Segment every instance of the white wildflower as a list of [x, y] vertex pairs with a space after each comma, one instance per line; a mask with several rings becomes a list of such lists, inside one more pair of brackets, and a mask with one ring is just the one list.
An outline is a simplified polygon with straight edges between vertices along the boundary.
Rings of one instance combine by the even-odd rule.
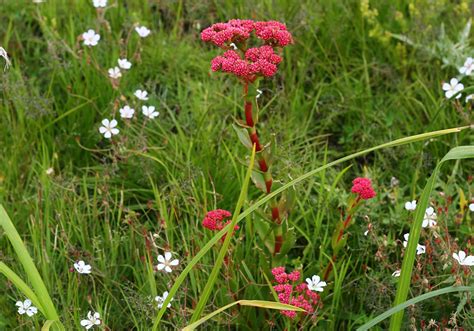
[[405, 209], [409, 211], [411, 211], [415, 210], [417, 205], [417, 201], [415, 200], [411, 201], [410, 203], [410, 201], [405, 203]]
[[150, 33], [151, 31], [147, 28], [144, 26], [138, 26], [140, 27], [136, 27], [135, 30], [138, 34], [139, 36], [143, 38], [147, 37]]
[[307, 286], [308, 284], [308, 289], [312, 291], [322, 292], [324, 291], [324, 287], [328, 284], [325, 282], [320, 280], [322, 279], [317, 275], [313, 275], [312, 278], [306, 278]]
[[130, 62], [125, 58], [123, 59], [118, 59], [118, 63], [119, 67], [126, 70], [130, 69], [132, 65], [131, 62]]
[[18, 307], [18, 313], [21, 315], [25, 314], [25, 313], [30, 317], [34, 315], [38, 312], [38, 309], [34, 306], [32, 306], [32, 304], [31, 300], [27, 299], [24, 301], [17, 301], [15, 305]]
[[82, 260], [81, 260], [76, 263], [74, 263], [74, 267], [78, 273], [83, 274], [90, 274], [91, 272], [91, 266], [87, 264]]
[[148, 93], [147, 91], [138, 89], [138, 90], [135, 91], [134, 94], [138, 99], [146, 101], [147, 99], [148, 101]]
[[104, 137], [108, 139], [111, 138], [112, 135], [116, 135], [119, 133], [119, 129], [117, 127], [116, 129], [117, 123], [118, 122], [114, 119], [113, 118], [110, 122], [108, 119], [103, 119], [102, 121], [102, 125], [103, 126], [99, 127], [99, 131]]
[[93, 6], [96, 8], [103, 8], [107, 6], [107, 0], [93, 0]]
[[436, 226], [437, 222], [436, 223], [437, 216], [435, 212], [434, 211], [433, 207], [428, 207], [425, 212], [425, 213], [422, 225], [423, 228]]
[[467, 266], [474, 266], [474, 256], [471, 255], [467, 256], [467, 254], [463, 251], [461, 250], [457, 253], [453, 253], [452, 255], [455, 260], [457, 260], [460, 265]]
[[[164, 301], [165, 301], [169, 294], [168, 291], [165, 291], [162, 296], [157, 296], [156, 295], [155, 300], [157, 303], [157, 307], [161, 309], [163, 306]], [[171, 306], [171, 300], [172, 302], [174, 298], [171, 298], [169, 304], [168, 302], [167, 308], [170, 308]]]
[[119, 109], [120, 114], [122, 118], [126, 118], [128, 119], [132, 118], [135, 112], [135, 110], [127, 105], [122, 108]]
[[96, 46], [98, 43], [100, 39], [100, 35], [95, 33], [96, 32], [92, 29], [89, 29], [88, 31], [82, 34], [82, 37], [84, 41], [84, 45], [89, 46]]
[[115, 66], [117, 67], [111, 68], [108, 71], [109, 77], [114, 78], [112, 79], [117, 79], [121, 77], [122, 75], [122, 74], [119, 67]]
[[153, 119], [158, 116], [159, 116], [160, 113], [157, 111], [155, 111], [155, 107], [153, 106], [142, 106], [142, 111], [143, 115], [147, 116], [148, 118]]
[[456, 99], [459, 99], [461, 96], [460, 92], [459, 94], [457, 93], [461, 91], [464, 89], [464, 85], [457, 80], [456, 78], [452, 78], [449, 83], [445, 83], [441, 86], [445, 92], [445, 94], [446, 98], [450, 99], [452, 97], [457, 94]]
[[11, 62], [6, 51], [3, 47], [0, 47], [0, 57], [1, 57], [5, 60], [5, 64], [4, 71], [5, 71], [11, 66]]
[[172, 256], [171, 252], [165, 252], [164, 255], [159, 255], [158, 258], [158, 262], [157, 268], [159, 271], [163, 270], [169, 273], [173, 272], [171, 267], [175, 267], [179, 264], [179, 260], [177, 259], [173, 259], [172, 261]]
[[101, 324], [100, 315], [98, 312], [91, 313], [93, 312], [89, 311], [86, 319], [80, 321], [81, 326], [85, 327], [87, 330], [97, 325], [99, 325]]
[[460, 73], [468, 76], [471, 75], [474, 70], [474, 60], [472, 57], [468, 57], [465, 62], [464, 64], [459, 70]]

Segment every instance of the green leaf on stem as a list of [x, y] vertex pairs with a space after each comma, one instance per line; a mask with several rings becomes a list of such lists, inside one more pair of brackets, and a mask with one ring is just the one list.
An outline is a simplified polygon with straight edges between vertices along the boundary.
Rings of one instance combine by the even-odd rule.
[[236, 133], [241, 143], [246, 147], [250, 149], [252, 149], [253, 145], [251, 141], [250, 137], [247, 130], [243, 128], [240, 128], [234, 124], [232, 126]]
[[295, 232], [293, 228], [284, 231], [284, 233], [283, 244], [280, 251], [279, 255], [281, 256], [285, 256], [294, 246], [296, 242], [296, 236]]
[[265, 179], [263, 173], [257, 170], [253, 170], [252, 172], [252, 176], [251, 177], [253, 182], [258, 189], [265, 193], [266, 193], [266, 186]]
[[265, 246], [271, 254], [273, 254], [275, 242], [275, 238], [274, 238], [272, 229], [272, 225], [262, 219], [258, 219], [254, 224], [256, 232], [261, 239]]

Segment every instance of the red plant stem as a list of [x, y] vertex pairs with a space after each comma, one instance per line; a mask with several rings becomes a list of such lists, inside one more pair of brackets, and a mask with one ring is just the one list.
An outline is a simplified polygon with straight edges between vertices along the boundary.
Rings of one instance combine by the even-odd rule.
[[248, 126], [253, 127], [254, 125], [252, 110], [252, 102], [250, 101], [245, 101], [245, 107], [244, 105], [245, 110], [245, 114], [246, 122]]
[[332, 261], [330, 262], [326, 268], [323, 276], [323, 280], [328, 280], [328, 278], [333, 268], [333, 263], [337, 262], [336, 261], [336, 257], [334, 254], [332, 257]]
[[[256, 124], [253, 118], [253, 102], [246, 99], [244, 104], [245, 114], [245, 121], [248, 128], [247, 128], [251, 142], [255, 145], [256, 150], [257, 154], [257, 161], [260, 169], [264, 174], [266, 189], [268, 195], [271, 191], [272, 184], [273, 180], [269, 168], [267, 161], [262, 153], [257, 153], [262, 151], [263, 149], [259, 139]], [[247, 98], [248, 92], [248, 83], [244, 83], [244, 97]]]
[[[344, 234], [344, 232], [349, 226], [352, 219], [352, 209], [359, 203], [361, 199], [359, 195], [356, 200], [353, 202], [348, 211], [348, 214], [346, 218], [343, 223], [343, 225], [339, 231], [338, 238], [337, 236], [336, 246], [338, 242], [339, 243], [342, 238]], [[325, 270], [323, 278], [325, 280], [327, 280], [333, 268], [333, 262], [334, 264], [337, 258], [336, 254], [333, 254], [332, 258], [332, 262], [329, 263]]]
[[[245, 100], [244, 104], [245, 116], [245, 121], [249, 135], [251, 141], [255, 147], [257, 154], [257, 160], [260, 171], [262, 172], [264, 176], [266, 193], [270, 195], [272, 187], [273, 180], [268, 163], [263, 153], [257, 153], [263, 151], [263, 148], [260, 142], [253, 114], [253, 101], [247, 99], [248, 93], [248, 81], [244, 85], [244, 96]], [[275, 255], [279, 253], [283, 244], [283, 237], [281, 223], [282, 222], [279, 209], [277, 205], [273, 203], [271, 214], [272, 220], [277, 226], [275, 230], [275, 241], [273, 254]]]

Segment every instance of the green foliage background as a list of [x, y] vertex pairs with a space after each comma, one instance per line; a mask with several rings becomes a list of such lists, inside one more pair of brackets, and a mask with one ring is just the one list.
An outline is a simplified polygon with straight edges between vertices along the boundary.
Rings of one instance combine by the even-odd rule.
[[[39, 5], [28, 2], [4, 1], [1, 5], [0, 43], [10, 54], [14, 67], [1, 74], [0, 133], [0, 199], [23, 237], [68, 330], [77, 328], [89, 309], [99, 311], [110, 330], [148, 330], [156, 313], [152, 298], [170, 288], [176, 275], [152, 274], [148, 260], [168, 249], [173, 250], [183, 266], [211, 237], [200, 223], [207, 210], [218, 208], [234, 210], [245, 173], [247, 152], [239, 143], [230, 125], [241, 115], [240, 88], [231, 77], [210, 73], [210, 60], [221, 51], [199, 41], [200, 30], [213, 23], [234, 18], [285, 21], [296, 42], [284, 50], [284, 60], [275, 79], [262, 81], [260, 132], [263, 140], [275, 146], [274, 177], [286, 182], [333, 159], [401, 137], [473, 123], [470, 105], [458, 110], [442, 95], [441, 82], [457, 75], [458, 57], [471, 55], [470, 37], [456, 44], [472, 13], [472, 3], [465, 1], [289, 1], [136, 1], [113, 1], [101, 22], [89, 1], [48, 1]], [[295, 244], [281, 264], [289, 269], [302, 268], [305, 278], [322, 272], [330, 253], [330, 237], [348, 198], [351, 180], [357, 176], [371, 176], [379, 196], [360, 210], [356, 223], [352, 228], [347, 251], [337, 266], [338, 277], [323, 296], [324, 306], [313, 320], [304, 320], [299, 328], [351, 330], [391, 307], [396, 286], [391, 274], [401, 263], [401, 239], [411, 223], [402, 203], [417, 197], [438, 160], [453, 146], [473, 144], [471, 130], [372, 154], [326, 171], [296, 188], [296, 203], [288, 221], [295, 234]], [[223, 270], [206, 309], [207, 313], [238, 299], [272, 300], [271, 293], [264, 276], [270, 268], [265, 250], [252, 229], [267, 213], [263, 210], [247, 218], [236, 240], [231, 243], [231, 261]], [[467, 162], [444, 168], [432, 202], [440, 206], [450, 201], [445, 223], [463, 248], [472, 234], [471, 216], [458, 208], [462, 196], [473, 199], [472, 165]], [[102, 118], [111, 118], [121, 91], [129, 99], [136, 88], [144, 88], [152, 94], [151, 102], [162, 114], [145, 125], [139, 120], [120, 124], [120, 138], [112, 145], [97, 132]], [[186, 326], [219, 251], [216, 247], [190, 275], [164, 319], [163, 330]], [[229, 310], [206, 324], [208, 329], [281, 329], [289, 324], [278, 312], [242, 307]], [[441, 321], [460, 308], [458, 325], [473, 327], [473, 313], [462, 294], [451, 294], [425, 302], [406, 314], [405, 326], [432, 318]], [[0, 329], [30, 329], [41, 322], [18, 317], [13, 303], [22, 298], [10, 283], [0, 280]], [[113, 89], [105, 73], [123, 52], [130, 56], [139, 47], [140, 57], [122, 79], [120, 91]], [[434, 266], [422, 271], [433, 287], [452, 282], [449, 269]], [[0, 259], [18, 273], [23, 274], [2, 232], [0, 232]], [[77, 37], [91, 27], [102, 35], [98, 46], [86, 49]], [[133, 33], [128, 46], [122, 43], [136, 22], [151, 28], [151, 36], [140, 41]], [[78, 258], [93, 265], [93, 277], [80, 277], [69, 270]], [[371, 222], [378, 239], [369, 240], [362, 234]], [[412, 296], [426, 292], [421, 282], [414, 282]], [[247, 205], [259, 197], [258, 189], [250, 187]], [[409, 45], [392, 34], [408, 36], [417, 46]], [[375, 256], [382, 246], [383, 262]], [[52, 166], [54, 175], [45, 173]]]

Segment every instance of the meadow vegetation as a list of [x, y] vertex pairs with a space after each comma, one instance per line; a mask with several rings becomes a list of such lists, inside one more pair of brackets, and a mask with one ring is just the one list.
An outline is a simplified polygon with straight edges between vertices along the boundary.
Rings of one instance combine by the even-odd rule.
[[[356, 330], [379, 315], [411, 298], [417, 302], [369, 327], [373, 330], [473, 330], [474, 255], [473, 98], [474, 51], [470, 25], [474, 9], [472, 2], [415, 0], [273, 1], [106, 1], [106, 7], [95, 8], [93, 1], [48, 1], [42, 2], [2, 1], [0, 15], [0, 42], [12, 64], [0, 74], [0, 244], [0, 330], [77, 330], [87, 328], [109, 330], [171, 330], [195, 327], [204, 330]], [[256, 87], [245, 93], [236, 77], [211, 70], [211, 60], [224, 51], [201, 39], [201, 32], [212, 24], [233, 19], [284, 22], [293, 40], [283, 48], [272, 45], [281, 60], [275, 73], [259, 79]], [[246, 138], [252, 126], [238, 121], [245, 117], [244, 100], [250, 100], [258, 110], [258, 135], [267, 152], [264, 158]], [[268, 180], [260, 160], [268, 161], [274, 181], [267, 193]], [[294, 310], [280, 303], [291, 303], [307, 311]]]

